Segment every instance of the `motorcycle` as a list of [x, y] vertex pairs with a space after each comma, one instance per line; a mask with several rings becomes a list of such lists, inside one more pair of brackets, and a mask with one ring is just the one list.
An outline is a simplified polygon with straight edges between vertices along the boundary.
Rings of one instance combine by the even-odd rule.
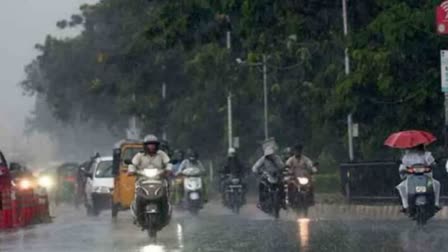
[[201, 177], [202, 173], [201, 169], [194, 167], [189, 167], [180, 172], [183, 177], [184, 191], [184, 205], [192, 215], [197, 215], [199, 211], [203, 206], [203, 182]]
[[226, 183], [224, 191], [224, 202], [227, 207], [231, 209], [234, 213], [239, 214], [240, 209], [244, 203], [244, 194], [243, 185], [241, 179], [236, 177], [232, 175], [227, 175]]
[[267, 172], [263, 172], [260, 182], [264, 188], [264, 192], [259, 192], [265, 194], [263, 198], [264, 198], [263, 202], [260, 202], [260, 206], [262, 211], [271, 215], [277, 219], [279, 218], [282, 203], [281, 190], [283, 190], [281, 183], [281, 179], [279, 174], [277, 173], [272, 174]]
[[406, 171], [408, 175], [406, 182], [407, 183], [409, 208], [409, 216], [416, 221], [418, 226], [424, 226], [428, 220], [435, 215], [436, 211], [434, 204], [435, 200], [435, 196], [433, 188], [433, 179], [427, 174], [432, 172], [432, 168], [421, 165], [415, 165], [412, 167], [408, 167]]
[[288, 202], [292, 209], [300, 216], [306, 217], [308, 214], [308, 210], [314, 203], [313, 196], [312, 179], [310, 175], [305, 172], [301, 172], [296, 174], [289, 172], [285, 177], [285, 181], [286, 193], [288, 200]]
[[[136, 171], [137, 178], [135, 189], [135, 198], [131, 206], [131, 211], [136, 221], [142, 228], [148, 232], [149, 237], [155, 239], [157, 236], [157, 232], [159, 231], [168, 224], [171, 217], [171, 208], [168, 199], [168, 182], [164, 179], [165, 171], [152, 167], [150, 167], [145, 169]], [[137, 211], [140, 216], [137, 216]], [[138, 211], [135, 210], [139, 207]]]

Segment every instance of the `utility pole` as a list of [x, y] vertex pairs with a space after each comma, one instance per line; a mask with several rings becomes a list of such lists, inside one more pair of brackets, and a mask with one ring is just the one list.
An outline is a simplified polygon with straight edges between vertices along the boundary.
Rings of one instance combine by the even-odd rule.
[[233, 147], [233, 127], [232, 108], [232, 95], [231, 91], [229, 91], [227, 99], [228, 115], [228, 139], [229, 149]]
[[[349, 157], [350, 161], [354, 161], [354, 157], [353, 136], [353, 126], [352, 113], [349, 113], [347, 117], [348, 139]], [[348, 33], [348, 25], [347, 4], [347, 0], [342, 0], [342, 7], [343, 25], [343, 29], [344, 35], [347, 39]], [[350, 62], [348, 50], [348, 46], [345, 49], [345, 74], [348, 76], [350, 73]]]
[[263, 54], [263, 79], [264, 99], [264, 128], [265, 140], [268, 140], [269, 136], [268, 123], [268, 97], [267, 78], [267, 58], [265, 54]]
[[[233, 148], [233, 123], [232, 104], [232, 94], [231, 87], [229, 84], [229, 89], [227, 99], [228, 120], [228, 149]], [[231, 49], [231, 29], [230, 20], [227, 16], [227, 22], [228, 22], [227, 26], [226, 37], [226, 47], [229, 51], [230, 53]]]

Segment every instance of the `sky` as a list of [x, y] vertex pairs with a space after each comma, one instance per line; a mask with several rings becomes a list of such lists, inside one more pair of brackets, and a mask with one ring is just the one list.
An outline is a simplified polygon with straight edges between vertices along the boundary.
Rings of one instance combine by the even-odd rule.
[[34, 47], [35, 43], [43, 43], [46, 36], [49, 34], [59, 37], [73, 36], [77, 31], [60, 31], [56, 26], [56, 22], [62, 19], [66, 19], [75, 13], [79, 13], [79, 6], [85, 3], [94, 3], [98, 0], [1, 0], [0, 17], [0, 125], [0, 129], [17, 132], [21, 132], [24, 127], [25, 118], [29, 115], [33, 108], [34, 103], [34, 99], [31, 97], [24, 96], [18, 84], [25, 78], [24, 67], [38, 54]]

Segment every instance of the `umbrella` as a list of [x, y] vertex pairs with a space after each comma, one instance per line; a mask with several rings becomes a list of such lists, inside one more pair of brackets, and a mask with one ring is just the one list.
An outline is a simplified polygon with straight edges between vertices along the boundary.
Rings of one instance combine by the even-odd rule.
[[387, 138], [384, 144], [387, 146], [394, 148], [405, 149], [412, 148], [422, 144], [426, 145], [436, 141], [436, 137], [430, 133], [425, 131], [415, 130], [410, 130], [404, 131], [394, 133]]

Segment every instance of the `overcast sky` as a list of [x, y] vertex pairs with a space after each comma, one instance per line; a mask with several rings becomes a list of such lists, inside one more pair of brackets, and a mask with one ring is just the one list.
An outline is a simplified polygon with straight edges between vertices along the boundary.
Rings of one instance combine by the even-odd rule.
[[35, 57], [37, 53], [34, 49], [34, 44], [43, 42], [47, 34], [51, 34], [57, 36], [66, 36], [74, 34], [76, 32], [64, 33], [58, 30], [55, 24], [59, 20], [70, 17], [72, 13], [79, 13], [79, 6], [84, 3], [93, 3], [98, 0], [1, 0], [0, 17], [0, 108], [0, 129], [5, 128], [19, 130], [23, 128], [25, 117], [29, 114], [33, 107], [33, 98], [23, 96], [18, 83], [24, 79], [24, 66], [28, 63]]

